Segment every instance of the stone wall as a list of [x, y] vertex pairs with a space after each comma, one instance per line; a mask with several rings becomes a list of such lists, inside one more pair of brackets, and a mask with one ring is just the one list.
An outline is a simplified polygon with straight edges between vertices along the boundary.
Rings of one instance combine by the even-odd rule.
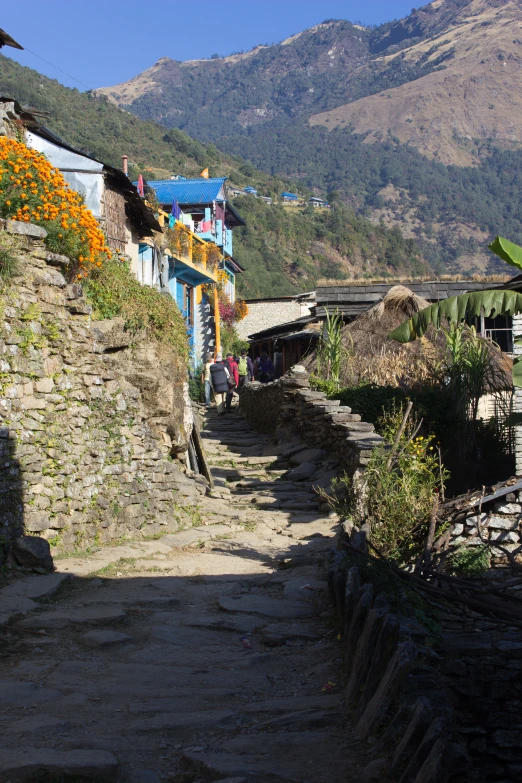
[[[403, 591], [402, 582], [391, 575], [371, 573], [365, 556], [336, 552], [329, 573], [330, 589], [338, 620], [347, 670], [346, 705], [352, 711], [356, 735], [373, 743], [375, 773], [387, 771], [390, 759], [393, 779], [405, 783], [442, 783], [447, 780], [471, 783], [522, 780], [522, 720], [519, 715], [522, 699], [522, 630], [476, 612], [461, 604], [427, 597], [410, 586], [408, 592]], [[351, 541], [358, 549], [365, 550], [361, 532], [353, 532]], [[348, 537], [342, 534], [340, 547]]]
[[240, 394], [240, 409], [262, 431], [275, 433], [280, 441], [298, 438], [310, 446], [321, 448], [339, 459], [342, 470], [351, 474], [367, 464], [373, 449], [384, 442], [382, 437], [376, 433], [372, 424], [362, 422], [360, 415], [352, 413], [351, 409], [341, 405], [339, 400], [328, 400], [324, 392], [311, 391], [308, 374], [300, 364], [276, 382], [269, 384], [251, 383]]
[[19, 272], [0, 292], [0, 505], [0, 533], [4, 542], [25, 531], [43, 536], [59, 548], [70, 549], [129, 535], [136, 537], [157, 532], [163, 525], [177, 527], [175, 510], [207, 489], [186, 475], [187, 430], [191, 424], [186, 401], [186, 370], [182, 362], [169, 347], [128, 334], [121, 319], [94, 321], [80, 285], [67, 283], [68, 259], [48, 252], [44, 245], [45, 229], [9, 221], [0, 225], [0, 236], [16, 238]]
[[347, 681], [344, 692], [346, 706], [352, 711], [354, 730], [357, 738], [371, 742], [373, 759], [365, 773], [364, 780], [372, 780], [384, 777], [405, 783], [442, 783], [449, 779], [464, 781], [462, 774], [470, 764], [464, 748], [456, 742], [455, 712], [439, 669], [437, 655], [432, 651], [429, 631], [414, 617], [414, 609], [403, 594], [395, 595], [395, 607], [390, 602], [390, 589], [386, 595], [381, 586], [372, 582], [364, 557], [336, 552], [329, 574], [330, 590], [336, 612], [344, 654]]
[[248, 315], [235, 326], [240, 338], [245, 340], [251, 335], [269, 328], [290, 322], [310, 314], [310, 303], [285, 298], [277, 300], [265, 300], [248, 302]]
[[492, 567], [504, 567], [508, 562], [507, 552], [514, 553], [522, 544], [522, 490], [508, 492], [503, 497], [483, 503], [480, 508], [472, 512], [461, 521], [453, 525], [450, 542], [452, 547], [469, 547], [473, 548], [487, 546], [490, 554]]
[[4, 101], [0, 101], [0, 136], [14, 136], [16, 129], [16, 121], [20, 119], [18, 114], [17, 114], [14, 101]]

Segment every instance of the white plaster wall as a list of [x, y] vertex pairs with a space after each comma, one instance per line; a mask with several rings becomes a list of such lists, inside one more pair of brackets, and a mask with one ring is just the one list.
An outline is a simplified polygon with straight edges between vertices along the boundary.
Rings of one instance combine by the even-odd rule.
[[247, 339], [250, 335], [269, 328], [290, 322], [310, 314], [310, 306], [306, 303], [300, 303], [294, 300], [278, 300], [274, 301], [265, 301], [248, 303], [248, 315], [235, 326], [241, 339]]

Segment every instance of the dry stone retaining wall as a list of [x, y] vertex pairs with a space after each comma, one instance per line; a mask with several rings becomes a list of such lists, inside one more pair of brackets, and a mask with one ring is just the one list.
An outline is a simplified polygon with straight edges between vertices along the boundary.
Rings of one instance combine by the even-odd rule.
[[372, 424], [362, 422], [360, 415], [352, 413], [351, 409], [340, 405], [339, 400], [328, 400], [325, 393], [311, 390], [308, 373], [300, 365], [296, 365], [292, 370], [276, 382], [269, 384], [252, 383], [246, 386], [240, 396], [240, 407], [245, 416], [263, 431], [275, 433], [281, 442], [298, 438], [312, 447], [320, 448], [339, 459], [341, 470], [351, 474], [367, 464], [373, 449], [384, 442], [382, 437], [376, 433]]
[[[336, 552], [329, 573], [330, 589], [342, 634], [348, 678], [345, 693], [346, 704], [353, 711], [356, 734], [362, 739], [374, 737], [376, 766], [380, 756], [391, 754], [393, 779], [405, 783], [441, 783], [446, 780], [473, 783], [520, 781], [522, 777], [522, 630], [477, 613], [464, 605], [425, 599], [421, 623], [417, 620], [407, 597], [401, 597], [394, 612], [389, 606], [390, 585], [384, 596], [382, 580], [371, 580], [364, 557]], [[357, 549], [365, 549], [361, 532], [353, 532], [351, 541]]]
[[461, 522], [455, 524], [452, 530], [450, 544], [454, 547], [482, 547], [487, 546], [490, 554], [492, 567], [504, 567], [508, 562], [508, 553], [514, 553], [522, 544], [522, 491], [510, 492], [500, 499], [487, 502], [478, 510], [468, 516]]
[[20, 272], [0, 294], [0, 534], [4, 544], [25, 531], [43, 536], [59, 548], [70, 549], [121, 537], [155, 533], [164, 524], [176, 527], [175, 512], [179, 506], [206, 491], [205, 484], [192, 481], [185, 473], [187, 438], [186, 372], [182, 361], [166, 346], [130, 336], [121, 319], [94, 321], [80, 285], [67, 283], [68, 259], [48, 252], [44, 245], [45, 230], [39, 227], [7, 221], [0, 230], [19, 238]]

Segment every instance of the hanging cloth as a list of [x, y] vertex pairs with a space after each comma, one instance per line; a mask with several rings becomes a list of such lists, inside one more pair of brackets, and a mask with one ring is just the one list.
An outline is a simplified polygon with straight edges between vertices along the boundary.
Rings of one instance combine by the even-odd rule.
[[142, 175], [140, 174], [138, 178], [138, 179], [137, 189], [139, 196], [143, 198], [145, 194], [144, 191], [144, 183]]
[[174, 199], [172, 204], [172, 208], [171, 213], [175, 220], [180, 220], [181, 216], [181, 210], [179, 205], [176, 199]]

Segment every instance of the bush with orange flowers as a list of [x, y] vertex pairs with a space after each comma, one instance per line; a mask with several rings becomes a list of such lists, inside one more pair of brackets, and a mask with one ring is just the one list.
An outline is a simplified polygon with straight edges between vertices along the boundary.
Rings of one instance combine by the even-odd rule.
[[79, 279], [86, 278], [92, 269], [101, 267], [103, 262], [112, 255], [106, 244], [104, 235], [91, 211], [84, 205], [82, 196], [70, 188], [59, 171], [53, 167], [45, 157], [15, 139], [0, 136], [0, 216], [24, 222], [30, 222], [44, 227], [47, 232], [46, 244], [52, 251], [66, 255], [73, 261], [73, 274]]

